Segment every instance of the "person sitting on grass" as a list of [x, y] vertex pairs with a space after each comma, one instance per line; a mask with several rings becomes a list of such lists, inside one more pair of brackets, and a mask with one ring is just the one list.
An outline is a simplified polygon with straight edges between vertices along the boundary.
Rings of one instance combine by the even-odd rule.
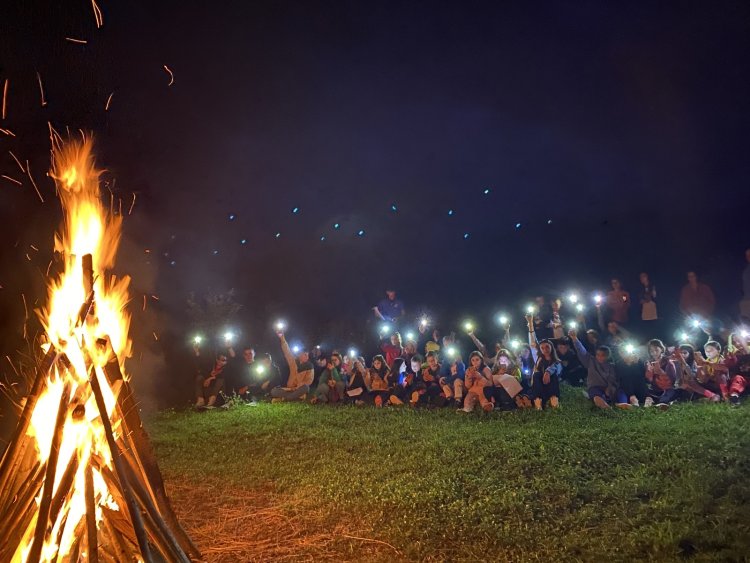
[[466, 367], [459, 353], [453, 347], [449, 347], [447, 352], [448, 360], [444, 362], [441, 366], [438, 383], [447, 402], [453, 399], [457, 408], [461, 407], [463, 400], [465, 388], [464, 380], [465, 378]]
[[698, 369], [698, 365], [695, 359], [695, 351], [692, 345], [688, 344], [681, 344], [673, 353], [672, 358], [677, 372], [676, 387], [682, 391], [682, 397], [686, 400], [692, 400], [695, 396], [707, 398], [710, 402], [720, 402], [720, 396], [700, 385], [697, 379]]
[[356, 358], [353, 361], [350, 371], [348, 383], [345, 393], [346, 399], [349, 403], [353, 403], [358, 406], [364, 405], [368, 390], [365, 379], [367, 374], [363, 358]]
[[485, 396], [494, 404], [495, 408], [506, 411], [516, 409], [515, 399], [523, 390], [521, 383], [521, 379], [522, 375], [520, 370], [514, 363], [508, 350], [501, 348], [498, 352], [496, 356], [495, 368], [493, 369], [491, 379], [492, 385], [484, 387]]
[[340, 401], [344, 394], [344, 384], [332, 358], [327, 358], [325, 362], [326, 364], [325, 368], [321, 374], [314, 394], [310, 401], [313, 405], [319, 402], [324, 403], [336, 403]]
[[616, 375], [622, 389], [625, 393], [629, 400], [630, 405], [637, 408], [645, 400], [646, 394], [646, 381], [644, 377], [644, 366], [638, 355], [636, 347], [632, 346], [626, 345], [621, 348], [620, 356], [620, 360], [616, 361], [615, 366]]
[[395, 332], [390, 337], [390, 342], [383, 341], [380, 347], [385, 357], [385, 362], [387, 366], [391, 366], [396, 358], [401, 357], [404, 351], [401, 335], [399, 332]]
[[426, 357], [426, 364], [415, 379], [410, 401], [411, 406], [441, 406], [445, 403], [439, 383], [441, 365], [438, 360], [438, 353], [433, 351], [428, 353]]
[[543, 406], [547, 404], [552, 408], [557, 408], [559, 404], [559, 381], [562, 371], [562, 365], [558, 357], [552, 341], [548, 339], [538, 342], [533, 322], [534, 316], [529, 314], [526, 318], [529, 335], [529, 343], [535, 362], [529, 383], [529, 389], [515, 398], [518, 408], [529, 408], [533, 405], [537, 410], [542, 410]]
[[714, 340], [709, 340], [704, 346], [705, 358], [698, 352], [695, 353], [695, 361], [698, 366], [697, 377], [698, 382], [709, 391], [722, 397], [724, 401], [729, 401], [728, 369], [721, 354], [722, 348], [720, 343]]
[[225, 353], [219, 353], [216, 358], [212, 368], [205, 373], [199, 373], [195, 381], [195, 390], [196, 402], [195, 407], [199, 409], [206, 408], [210, 409], [215, 408], [217, 400], [220, 394], [224, 392], [225, 384], [225, 375], [228, 358]]
[[598, 408], [605, 409], [610, 409], [613, 402], [618, 408], [632, 408], [624, 391], [621, 389], [614, 365], [611, 360], [611, 352], [608, 346], [598, 346], [594, 356], [590, 355], [578, 339], [576, 330], [569, 330], [569, 337], [572, 341], [581, 364], [587, 368], [587, 392], [589, 397]]
[[559, 379], [562, 371], [562, 367], [551, 340], [545, 339], [538, 346], [538, 355], [531, 379], [531, 387], [529, 395], [518, 395], [517, 405], [525, 408], [531, 406], [531, 401], [536, 410], [542, 410], [543, 406], [547, 405], [552, 408], [557, 408], [559, 404]]
[[312, 364], [309, 360], [309, 353], [305, 350], [299, 351], [296, 358], [290, 349], [283, 332], [278, 332], [282, 351], [289, 367], [289, 376], [285, 387], [275, 387], [271, 391], [272, 402], [288, 401], [295, 400], [305, 400], [313, 381], [314, 375], [314, 368]]
[[485, 387], [492, 385], [492, 373], [490, 369], [484, 362], [482, 353], [478, 351], [472, 351], [469, 357], [469, 366], [466, 371], [465, 378], [466, 395], [463, 408], [457, 411], [469, 413], [473, 411], [478, 401], [485, 412], [491, 412], [494, 406], [485, 393]]
[[677, 399], [677, 390], [675, 386], [677, 377], [675, 364], [665, 356], [665, 346], [661, 340], [653, 339], [648, 342], [649, 360], [646, 364], [645, 378], [647, 382], [647, 395], [644, 402], [644, 407], [650, 407], [656, 404], [658, 408], [665, 410], [669, 408], [670, 404]]
[[556, 340], [556, 350], [562, 366], [562, 372], [561, 379], [570, 385], [575, 386], [581, 386], [585, 384], [587, 374], [586, 370], [582, 365], [575, 351], [571, 350], [570, 340], [564, 337]]
[[422, 369], [423, 358], [418, 354], [414, 354], [408, 364], [401, 358], [397, 358], [394, 362], [391, 372], [391, 377], [397, 377], [397, 380], [392, 383], [392, 391], [389, 399], [390, 405], [403, 405], [406, 401], [414, 407], [419, 399], [419, 389], [417, 389], [417, 380]]
[[365, 383], [369, 391], [368, 398], [379, 408], [383, 406], [388, 400], [390, 393], [388, 389], [389, 369], [385, 359], [382, 355], [377, 355], [373, 357], [371, 367], [366, 371]]
[[253, 402], [258, 398], [268, 396], [271, 390], [281, 384], [281, 377], [279, 369], [274, 363], [270, 354], [265, 353], [256, 361], [251, 368], [251, 377], [246, 392], [246, 396]]

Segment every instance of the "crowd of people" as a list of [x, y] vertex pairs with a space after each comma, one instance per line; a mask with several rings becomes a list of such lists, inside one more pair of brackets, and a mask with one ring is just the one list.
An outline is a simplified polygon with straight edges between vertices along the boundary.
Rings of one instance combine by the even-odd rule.
[[[733, 329], [719, 328], [714, 319], [715, 299], [711, 288], [700, 282], [694, 272], [689, 272], [678, 305], [687, 330], [669, 335], [661, 321], [657, 290], [645, 272], [640, 275], [640, 288], [635, 301], [616, 278], [611, 280], [611, 288], [605, 295], [593, 295], [593, 307], [587, 310], [580, 295], [570, 294], [549, 300], [540, 296], [525, 308], [522, 337], [512, 335], [510, 315], [499, 315], [500, 337], [486, 345], [479, 337], [472, 322], [465, 322], [460, 331], [462, 343], [454, 332], [443, 333], [426, 318], [412, 319], [414, 330], [409, 332], [405, 308], [392, 289], [372, 311], [381, 323], [379, 349], [368, 361], [354, 349], [345, 351], [289, 346], [282, 323], [276, 329], [288, 372], [285, 378], [269, 353], [257, 358], [253, 346], [245, 346], [238, 356], [230, 345], [196, 373], [195, 382], [196, 408], [215, 408], [232, 396], [245, 401], [306, 401], [310, 403], [426, 407], [454, 407], [459, 412], [559, 408], [561, 384], [582, 388], [593, 405], [602, 409], [649, 407], [667, 409], [676, 401], [724, 402], [738, 407], [744, 394], [750, 390], [750, 335], [741, 323], [747, 320], [745, 309]], [[744, 280], [750, 284], [750, 250]], [[193, 350], [199, 362], [204, 358], [198, 343]], [[634, 300], [640, 314], [631, 319]]]

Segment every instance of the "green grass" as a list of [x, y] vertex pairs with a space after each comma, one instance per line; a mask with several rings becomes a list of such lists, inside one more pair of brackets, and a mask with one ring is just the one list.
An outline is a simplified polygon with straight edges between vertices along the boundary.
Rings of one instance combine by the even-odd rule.
[[[439, 411], [310, 406], [301, 404], [239, 406], [224, 412], [163, 412], [148, 423], [167, 480], [173, 477], [196, 482], [217, 478], [230, 487], [253, 487], [253, 483], [270, 483], [302, 516], [308, 510], [332, 525], [348, 521], [353, 532], [390, 543], [409, 560], [595, 561], [606, 557], [612, 561], [649, 560], [741, 561], [750, 553], [750, 405], [739, 409], [707, 404], [677, 405], [665, 413], [653, 409], [610, 413], [595, 411], [577, 390], [565, 390], [560, 411], [459, 415], [452, 408]], [[347, 543], [341, 541], [339, 559], [358, 558]]]

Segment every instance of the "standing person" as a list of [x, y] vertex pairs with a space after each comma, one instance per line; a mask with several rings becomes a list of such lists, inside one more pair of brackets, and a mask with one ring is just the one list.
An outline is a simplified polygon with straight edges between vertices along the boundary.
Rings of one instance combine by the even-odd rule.
[[405, 313], [403, 302], [396, 298], [396, 291], [393, 289], [386, 289], [386, 298], [381, 300], [373, 309], [375, 316], [381, 320], [398, 324], [399, 320], [402, 319]]
[[226, 372], [226, 368], [228, 360], [227, 355], [223, 353], [218, 353], [212, 367], [203, 373], [199, 373], [195, 380], [195, 390], [196, 402], [195, 407], [199, 409], [206, 408], [215, 408], [219, 394], [224, 392]]
[[617, 407], [626, 409], [632, 407], [625, 392], [621, 388], [614, 365], [611, 360], [611, 349], [607, 346], [598, 346], [594, 356], [590, 355], [578, 339], [576, 331], [571, 329], [569, 336], [572, 341], [581, 364], [587, 368], [587, 391], [589, 397], [598, 408], [605, 409], [610, 409], [613, 402]]
[[296, 359], [290, 349], [283, 332], [279, 331], [278, 334], [280, 340], [282, 352], [286, 360], [289, 367], [289, 376], [285, 387], [276, 387], [270, 391], [274, 402], [289, 400], [304, 400], [313, 382], [314, 376], [314, 368], [312, 364], [309, 360], [309, 354], [306, 350], [302, 350], [298, 353]]
[[750, 247], [745, 252], [746, 264], [742, 276], [743, 298], [740, 304], [740, 314], [741, 318], [747, 321], [750, 321]]
[[655, 285], [650, 280], [649, 274], [645, 272], [641, 272], [639, 277], [641, 285], [639, 295], [639, 300], [641, 308], [641, 324], [643, 334], [652, 336], [659, 335], [657, 327], [659, 317], [657, 307], [657, 294]]
[[711, 319], [714, 313], [716, 304], [714, 294], [711, 288], [706, 284], [699, 282], [697, 275], [695, 271], [687, 271], [687, 283], [681, 291], [679, 308], [682, 313], [688, 316], [694, 316], [703, 319]]
[[609, 320], [613, 320], [622, 326], [627, 324], [629, 319], [629, 310], [631, 303], [630, 294], [623, 289], [619, 279], [613, 278], [611, 282], [612, 289], [607, 294], [607, 305], [609, 313]]

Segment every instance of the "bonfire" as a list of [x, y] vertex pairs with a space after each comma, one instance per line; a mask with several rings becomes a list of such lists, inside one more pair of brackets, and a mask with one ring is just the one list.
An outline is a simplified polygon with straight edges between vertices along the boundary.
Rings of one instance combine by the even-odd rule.
[[31, 389], [14, 432], [0, 464], [0, 561], [188, 561], [202, 558], [174, 515], [165, 491], [163, 480], [147, 435], [143, 427], [123, 361], [130, 355], [127, 276], [119, 279], [108, 273], [113, 267], [121, 233], [121, 217], [103, 207], [90, 137], [66, 142], [53, 133], [52, 171], [63, 210], [63, 223], [55, 238], [55, 250], [62, 255], [64, 267], [59, 277], [50, 280], [48, 306], [38, 312], [45, 333]]

